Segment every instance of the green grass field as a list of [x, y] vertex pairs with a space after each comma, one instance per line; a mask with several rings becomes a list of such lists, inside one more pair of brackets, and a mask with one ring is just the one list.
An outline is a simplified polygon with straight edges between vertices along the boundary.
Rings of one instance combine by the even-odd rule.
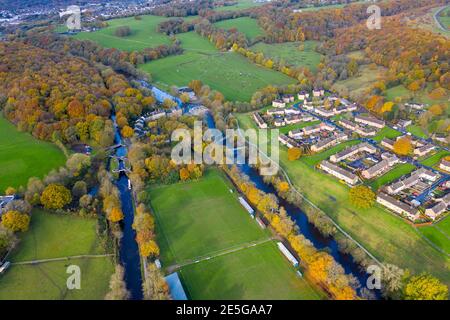
[[445, 150], [440, 150], [431, 156], [420, 162], [424, 165], [432, 167], [440, 163], [441, 159], [449, 155], [450, 155], [450, 152], [449, 152]]
[[237, 11], [246, 9], [262, 5], [262, 3], [257, 3], [252, 0], [238, 0], [236, 4], [229, 6], [222, 6], [214, 8], [214, 11]]
[[252, 40], [258, 36], [263, 35], [263, 30], [259, 26], [256, 19], [248, 17], [240, 17], [240, 18], [224, 20], [214, 23], [215, 26], [221, 29], [228, 30], [235, 28], [240, 32], [246, 35], [248, 39]]
[[450, 15], [447, 14], [450, 12], [450, 7], [448, 7], [442, 11], [438, 16], [438, 20], [439, 20], [441, 24], [449, 30], [450, 28]]
[[234, 52], [219, 52], [208, 40], [193, 32], [189, 32], [177, 35], [181, 42], [182, 46], [185, 50], [183, 54], [156, 60], [140, 66], [143, 71], [150, 73], [155, 84], [162, 87], [167, 88], [172, 85], [183, 86], [187, 85], [192, 79], [197, 79], [208, 85], [213, 89], [220, 90], [228, 100], [248, 101], [255, 91], [270, 84], [277, 85], [293, 84], [295, 80], [281, 73], [258, 66], [252, 63], [244, 57]]
[[406, 130], [412, 134], [418, 137], [424, 138], [428, 138], [427, 134], [425, 134], [425, 133], [421, 127], [417, 125], [411, 125], [407, 127]]
[[[418, 228], [419, 232], [422, 234], [435, 245], [442, 250], [448, 254], [450, 254], [450, 231], [449, 233], [447, 229], [447, 232], [443, 229], [439, 227], [439, 222], [438, 225], [424, 226]], [[448, 217], [445, 219], [448, 220]]]
[[29, 178], [35, 176], [42, 177], [52, 169], [65, 164], [65, 156], [56, 146], [48, 142], [41, 141], [36, 139], [29, 134], [20, 132], [10, 123], [0, 115], [0, 194], [3, 194], [4, 190], [9, 186], [18, 187], [22, 185], [26, 186]]
[[386, 126], [378, 132], [377, 135], [372, 138], [374, 140], [378, 142], [379, 142], [385, 138], [392, 139], [393, 139], [401, 135], [401, 133], [387, 126]]
[[[287, 158], [287, 149], [283, 147], [280, 150], [280, 164], [290, 177], [292, 181], [299, 191], [336, 221], [344, 230], [361, 243], [380, 260], [387, 263], [392, 263], [411, 270], [415, 273], [427, 271], [438, 277], [446, 284], [450, 285], [450, 259], [438, 251], [419, 235], [416, 230], [402, 219], [387, 211], [378, 205], [368, 209], [358, 209], [351, 205], [348, 198], [349, 188], [334, 178], [317, 170], [312, 166], [321, 158], [318, 154], [316, 161], [308, 161], [308, 157], [302, 158], [298, 161], [289, 162]], [[247, 121], [240, 121], [241, 128], [245, 129], [245, 124], [253, 124]], [[244, 114], [239, 114], [236, 118], [249, 117]]]
[[414, 165], [407, 163], [403, 164], [399, 164], [389, 171], [383, 175], [377, 178], [373, 181], [369, 183], [369, 186], [371, 186], [373, 190], [377, 190], [381, 187], [390, 183], [411, 172], [416, 168]]
[[[251, 248], [228, 255], [219, 257], [197, 264], [193, 264], [185, 267], [180, 272], [186, 288], [189, 295], [198, 299], [278, 299], [292, 300], [297, 299], [319, 299], [317, 293], [311, 290], [306, 281], [300, 279], [292, 267], [281, 255], [274, 242], [269, 242]], [[196, 279], [204, 279], [199, 281]]]
[[256, 52], [262, 52], [265, 56], [278, 61], [284, 60], [287, 65], [307, 67], [313, 72], [317, 71], [317, 67], [323, 56], [315, 51], [318, 42], [314, 41], [304, 41], [304, 50], [302, 51], [298, 50], [300, 43], [298, 42], [290, 42], [275, 44], [258, 43], [249, 48]]
[[[75, 38], [82, 40], [91, 40], [107, 48], [116, 48], [120, 50], [126, 51], [141, 50], [145, 48], [154, 47], [165, 44], [171, 44], [170, 38], [167, 35], [157, 32], [156, 28], [159, 23], [168, 19], [163, 17], [147, 15], [141, 17], [141, 20], [137, 20], [133, 17], [108, 20], [108, 27], [102, 29], [94, 32], [82, 32], [75, 35]], [[119, 37], [115, 35], [115, 30], [121, 26], [129, 26], [131, 30], [131, 35], [126, 37]]]
[[[109, 280], [114, 267], [110, 256], [90, 259], [70, 259], [63, 261], [46, 262], [37, 264], [19, 265], [12, 265], [5, 275], [0, 278], [0, 300], [9, 299], [103, 299], [108, 290]], [[7, 260], [14, 262], [19, 262], [93, 254], [104, 254], [103, 250], [99, 246], [96, 240], [96, 220], [53, 214], [40, 210], [34, 210], [29, 231], [22, 235], [20, 245]], [[68, 275], [66, 271], [68, 265], [78, 265], [81, 270], [81, 290], [66, 290], [66, 282]]]
[[[320, 296], [302, 279], [296, 276], [293, 268], [275, 247], [268, 231], [261, 229], [239, 203], [236, 192], [231, 193], [232, 186], [219, 170], [208, 170], [203, 178], [198, 181], [175, 184], [176, 185], [150, 187], [149, 192], [151, 204], [156, 216], [158, 241], [160, 245], [163, 267], [167, 268], [172, 265], [192, 262], [202, 257], [212, 257], [197, 263], [185, 265], [181, 270], [185, 287], [191, 299], [219, 299], [223, 298], [244, 299], [316, 299]], [[248, 248], [241, 247], [254, 241], [267, 241]], [[228, 252], [230, 248], [238, 251]]]

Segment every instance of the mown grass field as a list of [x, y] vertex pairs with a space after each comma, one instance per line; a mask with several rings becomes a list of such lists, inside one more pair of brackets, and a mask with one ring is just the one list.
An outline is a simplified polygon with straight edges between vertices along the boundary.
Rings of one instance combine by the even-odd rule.
[[248, 39], [252, 40], [258, 36], [263, 35], [263, 30], [259, 26], [256, 19], [248, 17], [240, 17], [240, 18], [224, 20], [214, 23], [216, 27], [221, 29], [228, 30], [235, 28], [240, 32], [246, 35]]
[[[163, 268], [184, 262], [192, 262], [201, 257], [210, 257], [210, 259], [181, 267], [181, 273], [185, 288], [191, 299], [219, 299], [223, 298], [244, 299], [316, 299], [320, 296], [302, 279], [297, 277], [293, 268], [275, 247], [267, 230], [262, 230], [239, 203], [235, 192], [231, 193], [232, 187], [219, 170], [209, 170], [201, 180], [166, 186], [150, 187], [149, 193], [151, 204], [156, 216], [158, 241], [160, 245]], [[268, 241], [252, 247], [216, 256], [232, 248], [238, 248], [255, 240]]]
[[386, 126], [378, 132], [377, 135], [372, 138], [374, 140], [378, 142], [382, 141], [385, 138], [391, 139], [391, 140], [401, 135], [401, 133], [387, 126]]
[[[83, 259], [79, 258], [60, 261], [23, 265], [12, 265], [8, 271], [0, 278], [0, 300], [11, 299], [103, 299], [108, 290], [109, 280], [114, 268], [111, 257], [100, 257], [102, 258]], [[104, 254], [103, 250], [99, 246], [96, 240], [96, 220], [53, 214], [40, 210], [34, 210], [29, 231], [22, 235], [19, 246], [8, 259], [12, 262], [34, 261], [44, 259], [66, 257], [89, 254]], [[81, 270], [81, 290], [67, 290], [66, 281], [69, 276], [66, 272], [68, 265], [78, 265]]]
[[383, 175], [370, 182], [369, 185], [374, 191], [385, 185], [389, 184], [394, 181], [398, 179], [404, 175], [408, 174], [417, 168], [414, 165], [407, 163], [403, 164], [399, 164], [394, 167], [394, 168]]
[[[450, 285], [450, 274], [449, 270], [450, 262], [449, 258], [435, 249], [418, 233], [416, 229], [402, 219], [387, 211], [382, 207], [377, 205], [369, 209], [357, 209], [350, 203], [348, 198], [349, 188], [334, 178], [325, 174], [314, 168], [315, 161], [310, 162], [307, 157], [291, 162], [287, 158], [287, 149], [283, 147], [280, 150], [280, 164], [290, 177], [297, 189], [336, 221], [342, 228], [363, 245], [379, 259], [386, 263], [392, 263], [411, 270], [415, 273], [427, 271], [438, 277], [446, 284]], [[253, 123], [246, 121], [240, 121], [241, 128], [245, 129], [244, 125]], [[239, 114], [236, 118], [249, 117], [245, 114]]]
[[[82, 40], [91, 40], [107, 48], [116, 48], [120, 50], [126, 51], [141, 50], [145, 48], [154, 47], [165, 44], [170, 44], [171, 42], [170, 38], [166, 35], [162, 33], [158, 33], [156, 29], [159, 23], [168, 19], [169, 18], [149, 15], [141, 16], [141, 20], [137, 20], [133, 17], [108, 20], [108, 27], [99, 30], [94, 32], [82, 32], [75, 35], [75, 38]], [[124, 37], [119, 37], [115, 35], [116, 28], [127, 25], [131, 30], [131, 35]]]
[[193, 264], [185, 267], [180, 272], [187, 290], [191, 296], [197, 299], [284, 299], [288, 300], [303, 299], [314, 300], [319, 298], [318, 294], [311, 289], [306, 282], [299, 278], [290, 264], [281, 255], [274, 242], [269, 242], [225, 256], [218, 257], [198, 264]]
[[449, 152], [445, 150], [441, 150], [422, 161], [420, 162], [424, 165], [432, 167], [440, 163], [441, 159], [442, 159], [447, 156], [450, 155], [450, 152]]
[[321, 60], [322, 55], [315, 51], [318, 41], [305, 41], [303, 44], [305, 50], [299, 51], [300, 42], [290, 42], [275, 44], [268, 44], [260, 42], [250, 47], [251, 50], [257, 52], [262, 52], [264, 56], [279, 61], [284, 60], [287, 65], [307, 67], [313, 72], [317, 71], [317, 67]]
[[182, 46], [185, 50], [183, 54], [156, 60], [140, 66], [140, 69], [149, 73], [152, 77], [155, 84], [159, 86], [167, 88], [172, 85], [183, 86], [187, 85], [192, 79], [197, 79], [208, 85], [213, 89], [220, 90], [228, 100], [248, 101], [254, 92], [270, 84], [277, 85], [283, 85], [293, 83], [296, 81], [281, 73], [258, 66], [252, 63], [244, 57], [234, 52], [219, 52], [208, 40], [193, 32], [189, 32], [177, 35], [181, 42]]
[[407, 127], [406, 130], [412, 134], [418, 137], [424, 138], [428, 138], [428, 137], [420, 126], [416, 125], [411, 125]]
[[42, 177], [52, 169], [60, 166], [64, 164], [66, 159], [63, 153], [54, 145], [48, 142], [38, 140], [29, 134], [20, 132], [10, 123], [0, 115], [0, 195], [4, 192], [7, 187], [11, 186], [15, 187], [26, 186], [29, 178], [35, 176]]

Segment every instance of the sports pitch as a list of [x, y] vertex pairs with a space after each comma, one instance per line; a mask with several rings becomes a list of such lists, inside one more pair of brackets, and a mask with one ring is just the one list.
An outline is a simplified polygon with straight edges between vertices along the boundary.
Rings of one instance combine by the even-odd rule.
[[296, 275], [295, 270], [277, 249], [267, 230], [262, 230], [238, 202], [236, 193], [218, 170], [208, 170], [203, 178], [198, 181], [182, 183], [166, 186], [151, 187], [149, 193], [151, 204], [156, 216], [158, 241], [161, 247], [161, 260], [165, 269], [179, 270], [188, 294], [193, 299], [218, 299], [222, 298], [249, 299], [315, 299], [320, 298], [319, 294], [310, 287], [308, 283]]

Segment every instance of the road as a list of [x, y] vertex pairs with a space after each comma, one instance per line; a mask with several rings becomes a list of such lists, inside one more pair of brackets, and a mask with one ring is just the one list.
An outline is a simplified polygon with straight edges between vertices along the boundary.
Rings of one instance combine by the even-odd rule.
[[444, 9], [448, 7], [449, 6], [446, 6], [442, 7], [433, 14], [433, 18], [435, 22], [439, 29], [440, 29], [445, 32], [448, 32], [449, 30], [445, 28], [446, 27], [442, 25], [438, 17], [438, 16]]

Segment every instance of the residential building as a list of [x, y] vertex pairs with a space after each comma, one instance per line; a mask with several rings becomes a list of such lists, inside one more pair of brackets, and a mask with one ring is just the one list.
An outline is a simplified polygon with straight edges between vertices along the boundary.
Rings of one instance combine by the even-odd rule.
[[285, 114], [301, 114], [301, 111], [298, 109], [294, 108], [290, 107], [292, 108], [288, 108], [284, 110]]
[[294, 139], [290, 138], [287, 136], [283, 134], [280, 134], [278, 138], [279, 142], [281, 142], [281, 143], [289, 148], [297, 147], [301, 147], [300, 146]]
[[278, 99], [272, 101], [272, 106], [278, 108], [284, 108], [286, 107], [286, 103], [282, 100]]
[[430, 144], [428, 144], [421, 147], [414, 149], [414, 154], [420, 157], [421, 156], [423, 156], [427, 154], [433, 150], [435, 149], [434, 145]]
[[364, 142], [354, 146], [349, 147], [335, 154], [330, 157], [330, 161], [336, 163], [344, 160], [360, 152], [366, 152], [372, 154], [376, 153], [377, 152], [377, 148], [373, 146], [368, 143]]
[[282, 102], [289, 103], [294, 102], [294, 95], [283, 95], [282, 100], [284, 101]]
[[387, 160], [383, 160], [366, 169], [361, 172], [362, 176], [366, 179], [372, 179], [372, 178], [382, 174], [390, 168], [389, 162]]
[[266, 122], [264, 120], [259, 114], [260, 113], [255, 112], [253, 115], [253, 117], [255, 121], [259, 128], [264, 129], [266, 129], [268, 127]]
[[325, 160], [320, 163], [320, 168], [326, 172], [351, 185], [355, 185], [358, 181], [358, 176], [342, 168], [331, 163], [326, 160]]
[[359, 123], [361, 123], [374, 127], [381, 129], [382, 128], [385, 126], [385, 121], [381, 120], [378, 119], [371, 116], [360, 115], [356, 115], [358, 116], [355, 116], [355, 121]]
[[272, 109], [268, 109], [266, 112], [267, 115], [272, 115], [270, 116], [277, 115], [284, 115], [285, 113], [285, 109], [281, 109], [273, 108]]
[[323, 107], [316, 107], [318, 108], [314, 108], [314, 112], [319, 115], [325, 117], [331, 117], [335, 115], [335, 114], [333, 110], [328, 110]]
[[450, 161], [443, 159], [442, 159], [439, 165], [439, 168], [445, 171], [450, 172]]
[[311, 150], [314, 152], [319, 152], [337, 144], [340, 142], [345, 141], [349, 138], [347, 135], [343, 133], [339, 133], [338, 135], [328, 138], [319, 140], [317, 143], [311, 146]]
[[298, 92], [297, 98], [298, 96], [298, 100], [307, 100], [305, 99], [309, 98], [309, 93], [308, 93], [304, 91], [303, 91], [299, 93]]
[[392, 140], [387, 138], [383, 138], [383, 140], [381, 142], [381, 146], [382, 146], [390, 150], [393, 150], [394, 148], [394, 143], [396, 143]]
[[425, 214], [432, 219], [435, 220], [438, 216], [447, 211], [447, 209], [450, 204], [450, 193], [449, 193], [444, 196], [444, 197], [437, 199], [435, 204], [430, 208], [425, 209]]
[[414, 221], [419, 218], [420, 215], [418, 210], [384, 193], [379, 193], [377, 196], [377, 202], [383, 205], [398, 214], [406, 216], [409, 220]]
[[434, 172], [424, 168], [420, 168], [411, 173], [409, 177], [403, 179], [395, 182], [387, 186], [386, 189], [390, 194], [396, 194], [417, 184], [420, 182], [420, 179], [424, 179], [433, 182], [437, 181], [440, 175], [435, 173]]
[[278, 118], [274, 120], [273, 124], [277, 127], [281, 127], [286, 125], [286, 123], [284, 119], [285, 118]]

